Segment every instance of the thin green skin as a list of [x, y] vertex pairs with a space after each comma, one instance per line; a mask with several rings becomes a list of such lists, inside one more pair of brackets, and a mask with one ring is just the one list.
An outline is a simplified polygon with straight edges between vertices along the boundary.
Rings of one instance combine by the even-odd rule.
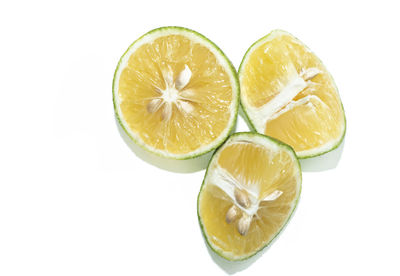
[[[314, 154], [303, 156], [298, 156], [296, 152], [296, 156], [297, 155], [299, 159], [307, 159], [323, 155], [339, 147], [339, 145], [343, 142], [347, 128], [347, 122], [343, 105], [342, 101], [341, 103], [341, 107], [343, 112], [344, 122], [344, 129], [341, 137], [339, 141], [334, 146], [327, 150], [326, 151], [318, 152]], [[263, 40], [268, 38], [274, 31], [271, 31], [270, 33], [254, 42], [247, 50], [242, 60], [238, 70], [238, 75], [240, 79], [241, 70], [244, 62], [246, 58], [251, 49], [259, 42]], [[252, 131], [257, 132], [257, 131], [249, 117], [245, 107], [242, 102], [242, 95], [240, 95], [240, 106], [243, 112], [244, 118], [248, 126], [251, 130]], [[339, 91], [334, 81], [333, 82], [337, 91], [339, 95], [339, 93]], [[321, 60], [319, 60], [318, 56], [314, 54], [317, 59], [323, 64]], [[299, 39], [292, 35], [294, 37], [298, 40], [300, 41]], [[304, 45], [308, 48], [304, 43], [302, 44]], [[328, 72], [327, 70], [328, 74], [331, 74]], [[340, 98], [340, 94], [339, 96], [339, 100]], [[283, 32], [287, 33], [286, 31]]]
[[[213, 42], [203, 35], [193, 30], [184, 27], [174, 26], [167, 26], [154, 29], [148, 32], [137, 39], [131, 44], [121, 57], [117, 65], [116, 69], [114, 73], [112, 85], [113, 101], [114, 113], [120, 126], [128, 136], [134, 143], [150, 153], [158, 156], [163, 158], [179, 160], [186, 160], [191, 159], [202, 156], [214, 150], [224, 143], [229, 137], [229, 136], [233, 131], [237, 121], [238, 110], [240, 102], [239, 98], [240, 96], [240, 86], [237, 72], [232, 63], [218, 46]], [[117, 110], [116, 96], [116, 91], [114, 90], [116, 78], [117, 73], [121, 64], [122, 60], [132, 47], [139, 41], [144, 37], [158, 31], [167, 30], [172, 30], [170, 29], [180, 30], [192, 33], [204, 40], [208, 41], [227, 62], [230, 70], [234, 78], [237, 87], [235, 95], [234, 100], [236, 99], [234, 108], [235, 112], [234, 118], [229, 129], [228, 133], [224, 139], [220, 143], [216, 145], [212, 148], [198, 154], [195, 154], [182, 157], [172, 157], [166, 156], [161, 153], [154, 151], [149, 147], [132, 137], [127, 130], [122, 122]]]
[[[286, 144], [281, 141], [269, 136], [262, 134], [254, 132], [238, 132], [233, 134], [214, 152], [212, 157], [209, 162], [205, 174], [197, 199], [197, 211], [198, 221], [204, 238], [207, 244], [216, 254], [225, 259], [229, 261], [242, 261], [247, 260], [253, 257], [262, 251], [271, 244], [278, 237], [281, 232], [286, 226], [290, 220], [293, 214], [297, 207], [298, 202], [301, 194], [302, 188], [302, 179], [301, 166], [296, 154], [292, 147], [290, 145]], [[257, 251], [250, 255], [245, 257], [231, 258], [225, 256], [223, 251], [219, 250], [213, 246], [206, 236], [204, 226], [201, 219], [200, 212], [200, 197], [202, 193], [203, 189], [205, 185], [205, 179], [207, 178], [209, 167], [215, 155], [219, 152], [223, 145], [229, 141], [233, 137], [243, 135], [243, 134], [248, 135], [258, 136], [263, 138], [268, 139], [274, 142], [280, 146], [285, 148], [289, 151], [293, 153], [299, 169], [300, 173], [300, 184], [299, 194], [295, 201], [293, 210], [289, 215], [286, 221], [272, 239], [264, 245]]]

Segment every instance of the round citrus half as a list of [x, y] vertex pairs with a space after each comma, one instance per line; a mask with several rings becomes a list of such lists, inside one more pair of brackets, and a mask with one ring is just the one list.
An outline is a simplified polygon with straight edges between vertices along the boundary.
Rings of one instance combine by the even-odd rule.
[[163, 27], [149, 32], [141, 37], [132, 44], [121, 58], [116, 70], [113, 83], [113, 97], [115, 112], [119, 123], [131, 139], [141, 147], [160, 156], [175, 159], [187, 159], [202, 155], [216, 148], [228, 137], [236, 121], [239, 98], [239, 86], [236, 73], [230, 62], [218, 47], [199, 33], [182, 27]]
[[256, 133], [235, 133], [215, 152], [209, 164], [198, 198], [198, 217], [205, 238], [210, 247], [219, 255], [229, 260], [242, 260], [254, 255], [270, 243], [277, 235], [288, 221], [297, 204], [301, 189], [301, 169], [295, 153], [290, 146], [272, 138]]
[[300, 41], [289, 33], [279, 30], [275, 30], [252, 45], [244, 56], [239, 71], [239, 77], [241, 88], [241, 102], [243, 110], [249, 122], [255, 131], [274, 137], [292, 146], [300, 159], [320, 155], [337, 147], [343, 139], [345, 131], [345, 115], [339, 95], [333, 79], [321, 61]]

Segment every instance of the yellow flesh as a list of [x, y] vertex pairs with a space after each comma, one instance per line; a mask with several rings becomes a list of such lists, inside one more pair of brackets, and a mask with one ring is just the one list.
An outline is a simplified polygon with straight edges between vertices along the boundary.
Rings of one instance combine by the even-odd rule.
[[[215, 56], [209, 49], [199, 43], [193, 41], [182, 35], [167, 35], [157, 38], [149, 43], [142, 45], [130, 56], [129, 61], [121, 74], [118, 87], [118, 94], [122, 116], [131, 131], [139, 135], [143, 142], [152, 148], [174, 154], [184, 154], [189, 153], [215, 140], [227, 126], [231, 115], [230, 105], [233, 99], [230, 78], [224, 68], [220, 65]], [[193, 109], [189, 114], [178, 108], [176, 104], [172, 104], [172, 114], [169, 120], [162, 118], [163, 105], [156, 112], [150, 113], [147, 108], [151, 100], [158, 98], [163, 95], [159, 91], [166, 91], [166, 75], [170, 70], [175, 81], [186, 65], [191, 71], [192, 75], [188, 84], [179, 93], [185, 90], [192, 90], [184, 101], [190, 105]]]
[[332, 78], [319, 59], [294, 37], [288, 34], [281, 34], [262, 44], [252, 52], [241, 70], [240, 82], [243, 96], [248, 100], [248, 104], [253, 107], [261, 107], [272, 99], [286, 87], [291, 80], [309, 68], [317, 68], [320, 73], [310, 80], [307, 87], [292, 100], [297, 101], [309, 95], [316, 95], [302, 104], [298, 105], [279, 116], [267, 121], [264, 134], [274, 137], [292, 146], [298, 152], [314, 149], [322, 146], [331, 141], [340, 139], [344, 130], [344, 115], [339, 96]]
[[[216, 183], [206, 182], [201, 195], [199, 206], [201, 219], [208, 239], [212, 244], [226, 255], [234, 259], [240, 259], [254, 254], [272, 240], [286, 222], [292, 211], [300, 189], [297, 176], [298, 172], [294, 166], [293, 157], [281, 149], [275, 152], [253, 143], [237, 143], [224, 147], [218, 158], [217, 164], [227, 171], [245, 187], [247, 191], [255, 191], [260, 202], [258, 209], [252, 220], [248, 233], [244, 236], [240, 235], [237, 229], [238, 219], [229, 224], [225, 221], [226, 214], [234, 202]], [[284, 193], [273, 201], [262, 201], [268, 195], [277, 190]]]

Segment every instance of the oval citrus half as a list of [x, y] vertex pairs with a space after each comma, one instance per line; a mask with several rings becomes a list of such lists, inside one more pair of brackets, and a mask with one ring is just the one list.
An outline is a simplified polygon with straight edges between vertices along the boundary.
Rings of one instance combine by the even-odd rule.
[[343, 139], [345, 131], [345, 115], [339, 95], [333, 79], [321, 61], [298, 39], [286, 32], [279, 30], [275, 30], [252, 45], [245, 55], [239, 69], [239, 77], [241, 88], [241, 104], [248, 121], [257, 132], [274, 137], [292, 146], [300, 159], [320, 155], [337, 147]]
[[288, 221], [296, 206], [301, 191], [301, 172], [299, 162], [292, 148], [285, 144], [272, 138], [256, 133], [235, 133], [216, 151], [209, 164], [198, 198], [198, 215], [203, 234], [207, 242], [216, 253], [229, 260], [242, 260], [254, 255], [270, 243], [277, 235]]

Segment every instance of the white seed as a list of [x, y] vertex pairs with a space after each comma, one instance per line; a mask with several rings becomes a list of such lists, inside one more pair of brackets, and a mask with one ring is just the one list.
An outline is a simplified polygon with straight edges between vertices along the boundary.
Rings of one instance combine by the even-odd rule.
[[152, 99], [147, 105], [147, 110], [149, 113], [153, 113], [157, 111], [160, 107], [162, 103], [162, 100], [158, 98], [154, 99]]
[[175, 81], [175, 86], [177, 90], [180, 90], [186, 86], [189, 82], [191, 78], [192, 74], [192, 73], [189, 67], [185, 64], [185, 68], [181, 71], [179, 75]]
[[186, 90], [182, 90], [180, 93], [180, 97], [184, 98], [185, 99], [191, 100], [191, 97], [192, 99], [195, 95], [195, 92], [191, 89], [184, 89]]
[[163, 70], [163, 75], [166, 86], [167, 87], [173, 87], [173, 72], [171, 67], [169, 65], [168, 68]]
[[279, 190], [275, 190], [275, 191], [268, 195], [262, 200], [265, 201], [272, 201], [280, 197], [283, 193], [283, 192]]
[[192, 104], [188, 102], [180, 100], [181, 101], [177, 101], [177, 105], [180, 110], [186, 113], [190, 113], [193, 112], [194, 108]]
[[304, 71], [300, 74], [301, 76], [305, 81], [310, 80], [320, 73], [320, 70], [316, 68], [312, 67], [313, 68], [308, 68], [308, 69]]
[[246, 192], [242, 190], [236, 188], [234, 192], [234, 194], [235, 198], [239, 205], [245, 208], [251, 207], [250, 206], [250, 200]]
[[228, 224], [232, 222], [238, 217], [240, 209], [234, 205], [228, 210], [228, 212], [226, 214], [226, 221]]
[[172, 104], [168, 102], [167, 101], [164, 105], [164, 107], [162, 111], [161, 117], [163, 121], [169, 121], [171, 117], [172, 113]]
[[238, 220], [237, 227], [238, 232], [243, 236], [247, 234], [251, 224], [252, 218], [252, 217], [244, 213], [242, 217]]

